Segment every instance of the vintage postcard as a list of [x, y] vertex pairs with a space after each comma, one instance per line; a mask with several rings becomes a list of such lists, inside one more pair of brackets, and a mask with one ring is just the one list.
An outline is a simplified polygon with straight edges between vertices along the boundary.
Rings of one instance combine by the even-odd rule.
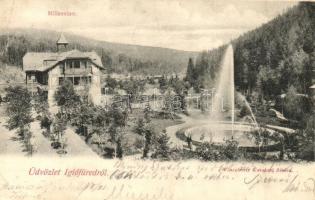
[[154, 0], [25, 0], [0, 0], [0, 200], [192, 200], [219, 199], [223, 200], [268, 199], [315, 199], [315, 2], [284, 1]]

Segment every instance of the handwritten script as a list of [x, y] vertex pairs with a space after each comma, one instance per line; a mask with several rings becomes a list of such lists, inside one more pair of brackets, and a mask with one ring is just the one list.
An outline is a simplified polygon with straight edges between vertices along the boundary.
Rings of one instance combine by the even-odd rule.
[[273, 192], [278, 192], [282, 194], [291, 194], [302, 193], [310, 197], [315, 198], [315, 179], [314, 174], [303, 175], [291, 164], [279, 164], [231, 163], [211, 163], [201, 162], [197, 163], [183, 162], [152, 162], [138, 161], [134, 162], [120, 161], [111, 161], [103, 165], [91, 166], [83, 165], [79, 167], [67, 166], [60, 166], [60, 167], [44, 165], [32, 165], [15, 174], [14, 178], [2, 173], [0, 177], [0, 194], [8, 199], [20, 200], [33, 199], [49, 200], [52, 199], [59, 199], [65, 195], [70, 199], [87, 199], [92, 196], [96, 199], [104, 200], [119, 199], [142, 200], [156, 200], [163, 199], [167, 200], [180, 199], [198, 194], [199, 190], [211, 188], [218, 191], [222, 190], [229, 185], [237, 187], [245, 192], [254, 191], [260, 191], [267, 187], [270, 188], [278, 188]]

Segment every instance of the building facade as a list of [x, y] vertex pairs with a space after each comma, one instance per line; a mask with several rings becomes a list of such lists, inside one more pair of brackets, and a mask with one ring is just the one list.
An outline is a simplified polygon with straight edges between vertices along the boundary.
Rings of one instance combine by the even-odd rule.
[[55, 111], [57, 106], [54, 100], [54, 95], [59, 86], [66, 80], [70, 81], [73, 85], [77, 93], [84, 98], [87, 98], [95, 104], [101, 104], [101, 77], [104, 69], [100, 57], [94, 52], [82, 52], [78, 50], [73, 50], [67, 51], [67, 45], [68, 43], [62, 34], [57, 43], [58, 52], [27, 52], [23, 58], [23, 69], [26, 75], [26, 85], [29, 90], [34, 93], [40, 90], [47, 93], [47, 98], [51, 112]]

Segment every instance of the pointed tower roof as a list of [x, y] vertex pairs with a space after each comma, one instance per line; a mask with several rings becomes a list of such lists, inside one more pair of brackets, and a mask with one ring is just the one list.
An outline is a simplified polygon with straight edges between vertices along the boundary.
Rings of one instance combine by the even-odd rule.
[[57, 39], [57, 44], [68, 44], [68, 42], [62, 32], [61, 34], [58, 40]]

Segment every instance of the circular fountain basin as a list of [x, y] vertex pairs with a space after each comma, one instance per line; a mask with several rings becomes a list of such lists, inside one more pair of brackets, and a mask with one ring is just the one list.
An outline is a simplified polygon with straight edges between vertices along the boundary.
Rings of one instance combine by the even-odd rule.
[[[204, 124], [195, 125], [186, 129], [184, 133], [186, 137], [191, 137], [192, 140], [198, 143], [209, 142], [214, 144], [223, 145], [226, 140], [230, 140], [232, 139], [238, 142], [239, 147], [257, 147], [258, 145], [254, 137], [250, 132], [257, 130], [256, 126], [249, 124], [241, 124], [237, 123], [233, 124], [228, 122], [212, 122]], [[275, 145], [276, 143], [275, 141], [269, 140], [267, 145]], [[267, 130], [271, 133], [275, 132], [272, 130]]]

